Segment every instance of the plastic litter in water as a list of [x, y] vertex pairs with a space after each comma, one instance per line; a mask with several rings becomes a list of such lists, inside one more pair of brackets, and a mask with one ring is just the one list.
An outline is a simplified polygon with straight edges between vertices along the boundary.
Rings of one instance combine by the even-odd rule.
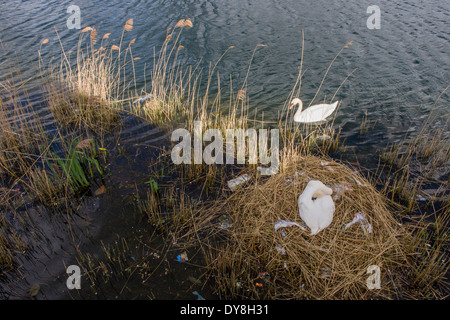
[[331, 140], [331, 136], [327, 135], [323, 134], [325, 135], [317, 136], [316, 139], [317, 141], [322, 142], [328, 141]]
[[194, 291], [191, 293], [197, 296], [197, 300], [206, 300], [196, 291]]
[[228, 181], [227, 183], [230, 189], [233, 191], [240, 185], [250, 180], [250, 176], [247, 174], [243, 174], [234, 179]]
[[177, 256], [177, 260], [180, 262], [184, 262], [188, 261], [188, 257], [186, 252], [184, 252], [182, 253]]
[[147, 94], [147, 95], [139, 97], [139, 98], [133, 101], [133, 104], [140, 103], [142, 103], [149, 99], [153, 97], [153, 94]]

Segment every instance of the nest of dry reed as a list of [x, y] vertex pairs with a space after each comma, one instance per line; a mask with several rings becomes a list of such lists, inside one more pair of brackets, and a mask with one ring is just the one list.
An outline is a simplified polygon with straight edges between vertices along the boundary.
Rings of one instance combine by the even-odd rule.
[[[221, 292], [226, 292], [227, 298], [286, 299], [349, 299], [393, 297], [401, 283], [397, 272], [406, 262], [401, 240], [406, 235], [401, 225], [394, 218], [383, 197], [368, 181], [347, 166], [333, 162], [325, 166], [320, 158], [307, 156], [283, 166], [283, 171], [268, 178], [254, 178], [251, 183], [233, 193], [223, 201], [214, 203], [198, 217], [197, 230], [208, 229], [218, 230], [219, 237], [210, 237], [209, 248], [210, 264]], [[312, 236], [299, 215], [297, 201], [309, 179], [318, 180], [329, 186], [346, 185], [348, 190], [337, 192], [334, 200], [336, 208], [331, 226]], [[363, 212], [373, 228], [371, 233], [364, 231], [358, 222], [344, 230], [344, 226], [351, 221], [357, 212]], [[370, 289], [367, 282], [369, 277], [368, 268], [373, 265], [380, 267], [380, 289]], [[294, 221], [306, 227], [306, 231], [294, 226], [275, 231], [274, 226], [278, 220]], [[225, 214], [232, 223], [232, 228], [222, 229], [218, 224]]]

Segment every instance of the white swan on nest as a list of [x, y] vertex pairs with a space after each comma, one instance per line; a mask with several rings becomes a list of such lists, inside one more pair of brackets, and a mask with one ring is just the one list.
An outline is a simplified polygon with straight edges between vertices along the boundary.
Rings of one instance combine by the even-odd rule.
[[331, 197], [332, 189], [325, 186], [321, 181], [315, 180], [311, 180], [307, 185], [302, 194], [299, 196], [298, 201], [299, 213], [301, 218], [311, 230], [311, 235], [317, 234], [317, 233], [330, 225], [332, 221], [335, 208], [334, 202]]
[[310, 107], [303, 111], [303, 104], [300, 98], [296, 98], [291, 101], [290, 110], [296, 105], [300, 105], [298, 109], [294, 116], [294, 122], [309, 123], [323, 121], [333, 113], [337, 106], [339, 101], [337, 101], [331, 104], [324, 104], [314, 105]]

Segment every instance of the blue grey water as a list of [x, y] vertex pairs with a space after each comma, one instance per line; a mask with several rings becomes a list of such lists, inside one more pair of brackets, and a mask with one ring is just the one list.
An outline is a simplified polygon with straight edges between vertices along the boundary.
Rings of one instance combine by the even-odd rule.
[[[303, 79], [301, 97], [307, 105], [315, 95], [330, 62], [346, 43], [353, 41], [335, 61], [315, 101], [331, 97], [347, 75], [354, 71], [339, 91], [337, 98], [342, 101], [335, 124], [343, 128], [343, 136], [349, 138], [348, 143], [359, 146], [362, 153], [382, 148], [403, 138], [405, 133], [417, 131], [433, 108], [435, 101], [450, 83], [450, 2], [443, 0], [421, 1], [362, 1], [240, 0], [218, 1], [159, 0], [153, 1], [132, 0], [124, 1], [1, 1], [0, 6], [0, 40], [7, 45], [7, 52], [1, 52], [0, 63], [13, 52], [17, 53], [19, 66], [25, 74], [34, 72], [31, 66], [37, 64], [37, 53], [41, 39], [48, 38], [50, 42], [41, 49], [45, 61], [59, 54], [60, 49], [54, 29], [56, 26], [66, 50], [74, 48], [81, 30], [68, 29], [66, 22], [70, 15], [66, 9], [71, 5], [79, 6], [81, 14], [81, 27], [94, 26], [100, 35], [111, 32], [111, 43], [117, 43], [126, 20], [134, 18], [134, 28], [127, 36], [128, 40], [136, 38], [132, 54], [141, 58], [136, 64], [138, 87], [143, 88], [152, 65], [154, 50], [158, 50], [166, 36], [166, 30], [182, 18], [191, 18], [195, 27], [183, 31], [181, 42], [184, 46], [183, 55], [185, 64], [198, 64], [206, 70], [210, 63], [215, 63], [229, 46], [234, 46], [219, 63], [217, 69], [224, 82], [232, 76], [234, 88], [239, 88], [244, 80], [252, 52], [258, 44], [265, 44], [256, 51], [248, 79], [248, 94], [251, 111], [263, 113], [266, 120], [274, 120], [286, 100], [298, 74], [302, 47], [302, 29], [304, 33]], [[371, 4], [380, 7], [380, 29], [368, 29], [367, 22], [371, 14], [366, 11]], [[356, 139], [359, 126], [365, 113], [369, 120], [378, 123], [364, 139]], [[442, 111], [441, 121], [435, 125], [445, 125], [448, 115], [449, 91], [439, 99], [436, 109]]]

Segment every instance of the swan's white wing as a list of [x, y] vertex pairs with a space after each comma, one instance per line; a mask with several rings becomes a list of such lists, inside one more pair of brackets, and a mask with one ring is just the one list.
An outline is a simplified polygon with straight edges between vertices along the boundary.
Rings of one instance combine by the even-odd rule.
[[324, 120], [333, 113], [337, 106], [338, 102], [339, 101], [337, 101], [332, 104], [321, 104], [312, 106], [308, 108], [302, 112], [297, 116], [293, 119], [297, 122], [309, 123], [322, 121]]

